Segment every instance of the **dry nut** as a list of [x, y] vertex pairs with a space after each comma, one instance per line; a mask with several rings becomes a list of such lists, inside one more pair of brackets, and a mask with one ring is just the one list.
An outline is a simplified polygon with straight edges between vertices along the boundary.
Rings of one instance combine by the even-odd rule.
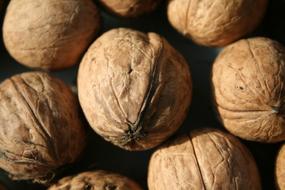
[[32, 179], [42, 182], [46, 181], [61, 166], [75, 161], [84, 147], [84, 130], [78, 116], [78, 105], [76, 97], [74, 96], [68, 86], [61, 81], [48, 75], [49, 74], [38, 72], [31, 72], [13, 76], [0, 84], [0, 167], [10, 173], [14, 179], [21, 179], [25, 180]]
[[172, 142], [165, 145], [159, 149], [152, 155], [149, 166], [148, 179], [148, 184], [149, 190], [192, 190], [205, 189], [218, 190], [222, 189], [251, 190], [260, 190], [261, 186], [258, 171], [254, 160], [249, 151], [234, 137], [230, 135], [214, 129], [205, 129], [203, 130], [195, 131], [187, 135], [181, 137]]
[[93, 40], [99, 28], [100, 24], [99, 14], [92, 0], [11, 0], [8, 6], [3, 26], [3, 36], [5, 45], [9, 53], [20, 63], [30, 67], [54, 70], [69, 67], [75, 64]]
[[190, 73], [185, 59], [163, 38], [157, 34], [153, 33], [146, 34], [130, 29], [121, 28], [111, 30], [105, 33], [94, 42], [85, 55], [80, 65], [78, 76], [78, 90], [80, 103], [87, 118], [91, 126], [96, 132], [107, 140], [125, 149], [132, 150], [143, 150], [151, 148], [159, 144], [176, 131], [182, 123], [186, 115], [191, 99], [191, 82]]
[[86, 172], [79, 174], [75, 176], [66, 177], [62, 179], [57, 183], [49, 188], [48, 190], [84, 190], [88, 189], [101, 190], [142, 190], [142, 188], [135, 182], [128, 178], [118, 174], [99, 170], [100, 171], [90, 172]]
[[212, 71], [212, 79], [214, 98], [219, 116], [226, 129], [235, 135], [248, 140], [267, 142], [275, 142], [285, 140], [285, 109], [284, 105], [285, 99], [285, 48], [277, 42], [266, 38], [252, 38], [239, 41], [225, 48], [215, 60]]

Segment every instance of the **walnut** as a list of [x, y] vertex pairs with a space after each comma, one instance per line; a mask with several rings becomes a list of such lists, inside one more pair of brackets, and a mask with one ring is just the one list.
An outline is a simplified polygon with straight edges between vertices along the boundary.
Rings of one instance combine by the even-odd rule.
[[177, 189], [181, 190], [202, 189], [221, 190], [219, 189], [252, 190], [257, 190], [261, 189], [261, 185], [258, 170], [254, 160], [249, 151], [235, 137], [220, 131], [213, 129], [204, 129], [192, 132], [188, 135], [183, 136], [165, 145], [156, 151], [151, 157], [148, 174], [148, 184], [149, 190], [172, 190]]
[[267, 5], [267, 0], [192, 0], [169, 0], [167, 11], [169, 21], [173, 27], [184, 35], [191, 38], [197, 43], [208, 46], [223, 46], [237, 40], [246, 34], [254, 30], [261, 20], [265, 12]]
[[220, 54], [214, 63], [212, 71], [212, 82], [215, 102], [219, 116], [226, 129], [235, 135], [247, 140], [266, 142], [275, 142], [285, 140], [285, 122], [284, 113], [285, 109], [284, 105], [285, 97], [285, 48], [279, 43], [266, 38], [252, 38], [239, 41], [225, 48]]
[[148, 13], [152, 11], [160, 4], [161, 0], [115, 0], [99, 0], [100, 3], [108, 10], [112, 13], [122, 17], [137, 17], [143, 14]]
[[75, 161], [84, 147], [84, 130], [78, 115], [78, 103], [76, 98], [72, 93], [68, 86], [61, 81], [46, 74], [41, 72], [31, 72], [13, 76], [0, 84], [0, 168], [10, 173], [11, 177], [17, 180], [27, 180], [32, 179], [38, 182], [46, 183], [59, 167]]
[[128, 178], [118, 174], [110, 172], [100, 170], [98, 171], [90, 172], [86, 172], [79, 174], [75, 176], [66, 177], [62, 179], [57, 183], [50, 187], [48, 190], [84, 190], [88, 189], [101, 190], [142, 190], [142, 188], [135, 182]]
[[47, 69], [52, 70], [65, 68], [74, 65], [80, 58], [89, 45], [93, 40], [99, 28], [100, 23], [99, 14], [92, 0], [11, 0], [6, 13], [3, 26], [3, 36], [5, 45], [9, 53], [20, 63], [29, 67]]
[[275, 172], [276, 182], [277, 189], [281, 190], [285, 190], [285, 180], [284, 182], [285, 176], [285, 145], [282, 145], [277, 157], [276, 164]]
[[78, 76], [78, 90], [80, 103], [87, 118], [91, 126], [96, 132], [107, 140], [120, 147], [129, 150], [143, 150], [151, 148], [159, 144], [176, 131], [182, 123], [187, 114], [187, 112], [191, 99], [192, 88], [190, 74], [186, 61], [166, 40], [157, 34], [153, 33], [149, 33], [145, 34], [134, 30], [123, 28], [108, 31], [96, 40], [85, 55], [80, 65]]

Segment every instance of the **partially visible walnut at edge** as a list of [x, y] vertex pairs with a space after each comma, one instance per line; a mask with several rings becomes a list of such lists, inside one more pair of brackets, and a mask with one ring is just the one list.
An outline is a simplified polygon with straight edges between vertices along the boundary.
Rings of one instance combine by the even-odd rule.
[[79, 156], [84, 148], [85, 140], [84, 129], [79, 119], [79, 110], [77, 98], [72, 93], [68, 86], [58, 79], [52, 77], [45, 73], [39, 72], [28, 72], [30, 73], [19, 74], [7, 79], [0, 84], [0, 167], [9, 173], [12, 179], [21, 180], [32, 180], [42, 183], [48, 182], [56, 172], [58, 168], [75, 161]]
[[100, 170], [99, 171], [89, 172], [80, 173], [80, 174], [73, 176], [66, 177], [60, 180], [55, 184], [51, 186], [48, 190], [90, 190], [88, 189], [97, 190], [142, 190], [142, 189], [137, 183], [126, 177], [118, 174], [106, 171]]
[[225, 128], [235, 135], [247, 140], [271, 143], [285, 140], [285, 62], [285, 48], [277, 42], [266, 38], [257, 37], [241, 40], [224, 48], [216, 59], [213, 65], [212, 74], [213, 95], [219, 117]]
[[213, 129], [203, 129], [194, 131], [173, 141], [166, 144], [153, 153], [150, 160], [148, 175], [148, 184], [149, 190], [196, 190], [200, 189], [209, 190], [219, 190], [223, 189], [228, 190], [234, 189], [237, 190], [261, 190], [261, 185], [258, 170], [255, 162], [250, 152], [236, 138], [229, 134]]
[[108, 10], [112, 13], [119, 16], [124, 17], [137, 17], [143, 14], [149, 13], [150, 12], [156, 9], [156, 8], [160, 3], [163, 0], [99, 0], [100, 3]]
[[85, 115], [91, 126], [96, 132], [107, 140], [120, 147], [129, 150], [145, 150], [156, 146], [173, 134], [180, 126], [186, 117], [191, 100], [192, 88], [190, 73], [187, 63], [180, 53], [173, 48], [164, 38], [154, 33], [146, 33], [124, 28], [120, 28], [111, 30], [105, 33], [94, 42], [91, 46], [80, 64], [78, 75], [78, 91], [80, 103]]
[[278, 190], [285, 190], [285, 145], [283, 145], [280, 150], [277, 156], [275, 172], [276, 184]]
[[223, 46], [239, 39], [248, 33], [254, 30], [261, 21], [266, 10], [267, 4], [267, 0], [168, 0], [167, 10], [168, 20], [174, 28], [184, 35], [190, 38], [197, 43], [207, 46]]
[[6, 13], [3, 25], [3, 38], [5, 46], [12, 57], [20, 63], [31, 68], [38, 68], [50, 70], [64, 69], [65, 68], [70, 67], [80, 61], [81, 57], [87, 49], [90, 44], [94, 39], [100, 27], [100, 17], [99, 12], [92, 0], [10, 0]]

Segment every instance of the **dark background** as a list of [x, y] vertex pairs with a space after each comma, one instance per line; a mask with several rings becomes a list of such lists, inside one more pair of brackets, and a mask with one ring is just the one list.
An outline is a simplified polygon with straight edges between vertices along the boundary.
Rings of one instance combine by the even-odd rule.
[[[223, 129], [217, 120], [212, 105], [210, 83], [210, 77], [211, 65], [220, 49], [199, 46], [177, 33], [169, 24], [166, 17], [165, 3], [163, 3], [156, 12], [137, 19], [128, 20], [117, 18], [104, 12], [102, 7], [103, 28], [101, 33], [111, 28], [122, 27], [128, 27], [147, 32], [157, 32], [166, 38], [176, 49], [182, 53], [187, 60], [191, 70], [193, 82], [193, 99], [188, 116], [183, 125], [179, 130], [171, 139], [196, 128], [207, 127]], [[105, 141], [93, 132], [85, 121], [88, 134], [88, 144], [82, 157], [77, 163], [66, 167], [60, 170], [57, 179], [63, 176], [75, 174], [83, 171], [97, 169], [102, 169], [114, 171], [130, 177], [147, 189], [147, 182], [146, 184], [148, 162], [151, 154], [155, 149], [142, 152], [127, 152], [116, 147]], [[241, 140], [250, 150], [255, 158], [261, 174], [263, 189], [274, 190], [274, 168], [276, 156], [281, 143], [273, 144], [264, 144], [245, 141]], [[258, 28], [249, 36], [266, 36], [285, 44], [285, 0], [269, 0], [269, 6], [265, 18]], [[30, 70], [19, 64], [9, 56], [4, 47], [2, 37], [0, 43], [0, 82], [15, 74]], [[45, 187], [27, 182], [12, 182], [7, 176], [5, 172], [0, 171], [0, 183], [4, 184], [8, 189], [13, 190], [45, 189]], [[78, 65], [73, 67], [59, 72], [52, 72], [51, 74], [60, 78], [72, 85], [76, 85], [76, 76]], [[2, 26], [3, 16], [8, 0], [6, 0], [0, 20]]]

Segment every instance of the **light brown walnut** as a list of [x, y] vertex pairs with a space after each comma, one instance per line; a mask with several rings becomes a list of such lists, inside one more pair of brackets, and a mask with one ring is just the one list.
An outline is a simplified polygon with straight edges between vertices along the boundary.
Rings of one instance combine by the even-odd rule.
[[161, 0], [99, 0], [100, 3], [108, 10], [112, 13], [122, 17], [137, 17], [143, 14], [144, 14], [148, 13], [152, 11], [160, 4]]
[[275, 172], [276, 185], [278, 190], [285, 190], [285, 159], [285, 145], [281, 146], [280, 150], [277, 156]]
[[4, 43], [10, 55], [20, 63], [29, 67], [46, 69], [50, 70], [61, 69], [72, 66], [78, 62], [81, 56], [93, 40], [100, 27], [100, 17], [97, 9], [91, 0], [11, 0], [8, 6], [3, 25], [3, 35]]
[[118, 174], [106, 171], [99, 170], [99, 171], [81, 173], [75, 176], [66, 177], [60, 180], [55, 184], [48, 189], [49, 190], [85, 190], [89, 189], [100, 190], [142, 190], [142, 189], [137, 183], [126, 177]]
[[30, 73], [19, 74], [7, 79], [0, 84], [0, 167], [9, 173], [12, 178], [18, 180], [32, 180], [43, 183], [48, 182], [55, 173], [58, 168], [66, 164], [74, 162], [77, 159], [84, 147], [85, 141], [85, 136], [83, 127], [79, 119], [78, 111], [79, 107], [77, 99], [72, 93], [68, 86], [58, 79], [54, 78], [43, 72], [28, 72]]
[[151, 148], [159, 144], [165, 140], [179, 128], [186, 116], [191, 99], [192, 87], [189, 68], [184, 58], [163, 38], [157, 34], [153, 33], [142, 33], [134, 30], [123, 28], [109, 30], [96, 40], [85, 55], [80, 65], [78, 76], [78, 90], [80, 103], [87, 119], [92, 128], [100, 135], [108, 141], [125, 149], [130, 150], [143, 150]]
[[235, 135], [247, 140], [266, 142], [276, 142], [285, 140], [285, 119], [284, 114], [285, 109], [284, 105], [285, 97], [285, 48], [277, 42], [266, 38], [252, 38], [241, 40], [227, 47], [222, 51], [213, 64], [212, 75], [212, 82], [214, 95], [214, 99], [219, 117], [225, 128]]
[[267, 0], [192, 0], [169, 0], [167, 9], [168, 19], [172, 26], [182, 34], [190, 38], [197, 43], [207, 46], [224, 46], [242, 37], [256, 28], [263, 17], [267, 6]]
[[166, 144], [154, 152], [149, 163], [148, 180], [148, 184], [149, 190], [205, 190], [261, 190], [261, 185], [258, 170], [254, 160], [249, 151], [234, 137], [226, 133], [213, 129], [203, 129], [194, 131], [175, 140]]

